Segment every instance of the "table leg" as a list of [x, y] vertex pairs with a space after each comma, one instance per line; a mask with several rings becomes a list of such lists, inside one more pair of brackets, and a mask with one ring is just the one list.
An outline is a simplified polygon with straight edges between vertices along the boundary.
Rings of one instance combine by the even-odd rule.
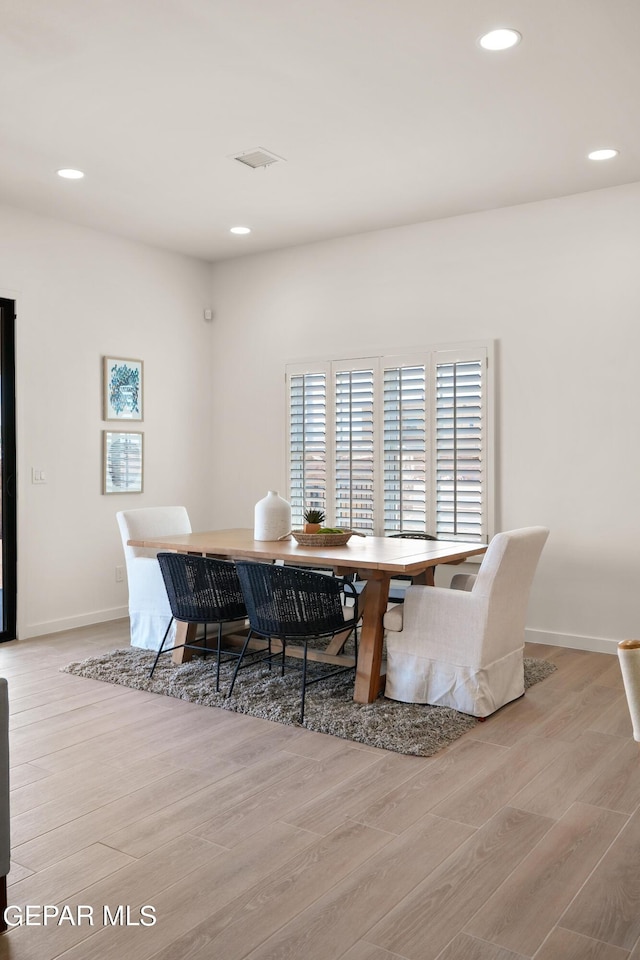
[[434, 582], [435, 566], [430, 566], [422, 572], [412, 576], [412, 583], [418, 585], [425, 585], [434, 586]]
[[[198, 625], [193, 623], [187, 623], [176, 621], [176, 631], [174, 644], [177, 646], [186, 643], [192, 643], [195, 639]], [[172, 658], [173, 664], [180, 664], [192, 660], [193, 650], [182, 648], [173, 651]]]
[[380, 691], [383, 639], [383, 617], [387, 607], [390, 577], [377, 572], [379, 575], [371, 574], [361, 596], [363, 602], [363, 614], [359, 642], [358, 659], [354, 691], [354, 701], [361, 703], [370, 703], [376, 699]]

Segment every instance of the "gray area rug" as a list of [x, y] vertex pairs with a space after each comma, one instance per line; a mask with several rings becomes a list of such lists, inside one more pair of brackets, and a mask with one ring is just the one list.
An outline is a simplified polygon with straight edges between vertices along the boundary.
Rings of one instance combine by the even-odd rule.
[[[215, 693], [215, 659], [197, 659], [176, 667], [169, 656], [162, 657], [150, 681], [149, 674], [155, 653], [134, 648], [125, 648], [67, 665], [63, 672], [186, 700], [193, 703], [239, 712], [289, 725], [299, 725], [300, 697], [300, 675], [296, 669], [281, 678], [275, 671], [270, 673], [263, 663], [242, 668], [230, 699], [224, 698], [234, 664], [223, 665], [221, 671], [221, 693]], [[358, 704], [353, 701], [353, 673], [346, 673], [314, 685], [307, 690], [304, 725], [308, 729], [404, 754], [430, 756], [477, 725], [477, 719], [446, 707], [401, 703], [380, 697], [371, 704]], [[525, 689], [542, 680], [558, 669], [551, 663], [542, 659], [524, 658]]]

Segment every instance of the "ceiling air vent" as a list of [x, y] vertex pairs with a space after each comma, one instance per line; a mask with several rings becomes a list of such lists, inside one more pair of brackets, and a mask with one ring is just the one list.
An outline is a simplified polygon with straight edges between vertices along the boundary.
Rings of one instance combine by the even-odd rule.
[[259, 147], [233, 156], [234, 159], [254, 169], [266, 167], [279, 162], [284, 162], [284, 158], [278, 156]]

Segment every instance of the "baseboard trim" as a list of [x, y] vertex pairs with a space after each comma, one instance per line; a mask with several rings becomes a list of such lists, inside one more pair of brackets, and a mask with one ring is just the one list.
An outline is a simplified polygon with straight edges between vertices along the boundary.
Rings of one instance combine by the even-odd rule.
[[19, 631], [19, 639], [28, 639], [91, 625], [120, 619], [128, 617], [128, 607], [124, 606], [100, 611], [94, 611], [68, 618], [33, 624], [29, 624]]
[[607, 653], [617, 655], [617, 640], [606, 638], [595, 637], [558, 633], [527, 628], [525, 632], [525, 638], [527, 642], [536, 643], [583, 650], [590, 652]]

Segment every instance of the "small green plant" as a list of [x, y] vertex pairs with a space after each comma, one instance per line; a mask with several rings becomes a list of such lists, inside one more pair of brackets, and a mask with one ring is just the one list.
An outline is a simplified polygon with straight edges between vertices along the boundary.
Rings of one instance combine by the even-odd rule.
[[325, 519], [325, 513], [321, 510], [312, 508], [304, 511], [303, 518], [306, 523], [318, 524], [322, 524]]

